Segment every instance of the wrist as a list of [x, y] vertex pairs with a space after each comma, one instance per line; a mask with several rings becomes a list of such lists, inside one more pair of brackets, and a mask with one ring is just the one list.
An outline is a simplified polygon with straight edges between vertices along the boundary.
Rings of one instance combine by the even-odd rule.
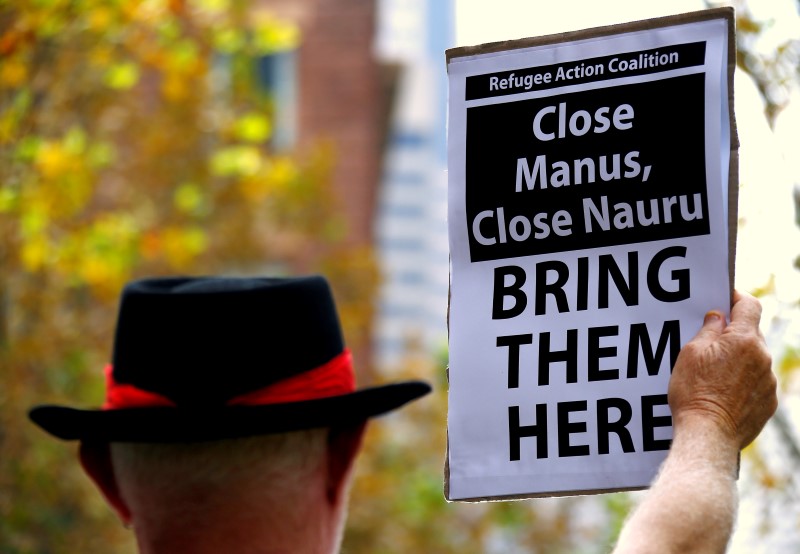
[[706, 414], [684, 413], [673, 417], [673, 438], [671, 451], [685, 461], [693, 460], [705, 467], [713, 467], [720, 470], [730, 471], [734, 477], [738, 474], [739, 452], [739, 441], [733, 432], [724, 424]]

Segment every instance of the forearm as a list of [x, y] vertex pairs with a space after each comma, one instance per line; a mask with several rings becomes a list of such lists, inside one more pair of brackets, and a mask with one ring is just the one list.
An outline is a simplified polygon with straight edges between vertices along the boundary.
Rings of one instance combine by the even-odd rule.
[[738, 444], [723, 435], [711, 424], [701, 420], [677, 430], [670, 453], [648, 495], [627, 523], [620, 537], [615, 553], [713, 553], [724, 552], [735, 520], [738, 496], [736, 486], [738, 459]]

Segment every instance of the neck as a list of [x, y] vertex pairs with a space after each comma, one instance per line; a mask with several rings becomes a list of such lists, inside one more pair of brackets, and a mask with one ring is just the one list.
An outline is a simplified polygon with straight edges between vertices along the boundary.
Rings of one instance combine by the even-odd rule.
[[140, 554], [165, 554], [179, 552], [189, 554], [208, 554], [224, 552], [234, 552], [244, 554], [333, 554], [334, 550], [331, 544], [326, 544], [321, 541], [311, 541], [306, 538], [294, 537], [295, 544], [275, 537], [244, 537], [240, 535], [210, 536], [206, 532], [183, 535], [174, 535], [166, 537], [144, 537], [137, 534], [137, 539]]
[[[159, 521], [153, 522], [141, 521], [134, 529], [141, 554], [173, 554], [177, 552], [188, 554], [217, 554], [221, 552], [234, 552], [242, 554], [333, 554], [338, 551], [344, 520], [341, 510], [331, 511], [310, 506], [305, 510], [295, 510], [299, 516], [296, 520], [287, 519], [285, 513], [266, 507], [258, 513], [251, 509], [248, 513], [238, 513], [228, 510], [215, 515], [204, 514], [202, 521], [194, 521], [182, 516], [180, 521]], [[271, 517], [270, 512], [278, 516]]]

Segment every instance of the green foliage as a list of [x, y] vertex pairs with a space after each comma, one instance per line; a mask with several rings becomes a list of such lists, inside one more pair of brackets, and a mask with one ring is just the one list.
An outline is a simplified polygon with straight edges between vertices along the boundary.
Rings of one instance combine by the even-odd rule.
[[[773, 366], [779, 381], [779, 406], [769, 425], [773, 435], [765, 441], [758, 440], [743, 450], [740, 483], [743, 501], [755, 506], [748, 515], [758, 521], [758, 531], [764, 544], [769, 545], [772, 538], [777, 532], [785, 533], [788, 526], [776, 525], [774, 514], [780, 513], [779, 520], [787, 513], [796, 513], [797, 480], [793, 469], [800, 461], [800, 443], [797, 438], [797, 424], [792, 415], [790, 407], [800, 365], [800, 347], [795, 343], [797, 335], [784, 329], [796, 313], [797, 301], [787, 302], [778, 293], [781, 289], [774, 273], [769, 276], [764, 284], [750, 291], [769, 307], [781, 306], [768, 319], [764, 318], [774, 361]], [[777, 19], [760, 20], [756, 17], [750, 7], [756, 8], [756, 3], [745, 0], [737, 0], [734, 4], [736, 12], [737, 69], [752, 79], [763, 101], [764, 116], [772, 129], [800, 83], [800, 41], [796, 35], [775, 33]], [[762, 194], [772, 194], [765, 189], [779, 185], [779, 180], [769, 179], [762, 183], [744, 183], [758, 188]], [[777, 12], [781, 7], [798, 8], [796, 0], [785, 0], [783, 7], [777, 2], [763, 10]], [[795, 223], [800, 225], [798, 200], [795, 194]], [[785, 537], [779, 537], [778, 543], [787, 544]], [[790, 540], [796, 537], [798, 526], [794, 524], [794, 536]], [[800, 268], [797, 258], [794, 269]]]
[[610, 517], [609, 533], [608, 540], [609, 544], [613, 544], [619, 535], [626, 519], [634, 507], [630, 494], [626, 493], [617, 493], [603, 496], [604, 506]]
[[764, 103], [764, 113], [770, 126], [774, 127], [776, 119], [788, 103], [793, 88], [797, 86], [800, 75], [800, 66], [798, 62], [798, 54], [800, 54], [800, 40], [793, 36], [765, 51], [758, 42], [773, 23], [769, 21], [759, 21], [753, 17], [746, 0], [738, 0], [734, 3], [736, 8], [737, 46], [737, 67], [751, 77], [758, 88]]
[[[25, 412], [34, 404], [50, 402], [97, 407], [103, 400], [102, 370], [112, 343], [116, 300], [123, 282], [143, 275], [222, 272], [261, 273], [267, 266], [289, 272], [331, 268], [337, 290], [359, 290], [340, 299], [348, 327], [363, 327], [375, 282], [371, 254], [348, 247], [329, 187], [330, 156], [322, 149], [303, 156], [270, 153], [271, 118], [269, 95], [256, 85], [249, 70], [254, 56], [298, 45], [297, 29], [257, 10], [258, 5], [234, 0], [22, 0], [0, 3], [0, 480], [0, 549], [4, 554], [133, 552], [132, 535], [122, 528], [78, 467], [74, 446], [57, 442], [28, 423]], [[358, 259], [362, 272], [352, 276], [339, 265]]]
[[[446, 385], [444, 365], [414, 351], [413, 345], [411, 354], [387, 379], [434, 379], [434, 393], [396, 413], [370, 423], [363, 453], [358, 462], [350, 512], [342, 551], [352, 554], [396, 554], [408, 552], [478, 554], [516, 552], [549, 553], [597, 553], [609, 551], [614, 538], [608, 517], [601, 517], [593, 523], [583, 520], [579, 506], [595, 505], [602, 512], [600, 497], [545, 499], [509, 502], [449, 503], [444, 498], [444, 462], [446, 447]], [[616, 513], [624, 519], [625, 495], [611, 495], [616, 501]]]

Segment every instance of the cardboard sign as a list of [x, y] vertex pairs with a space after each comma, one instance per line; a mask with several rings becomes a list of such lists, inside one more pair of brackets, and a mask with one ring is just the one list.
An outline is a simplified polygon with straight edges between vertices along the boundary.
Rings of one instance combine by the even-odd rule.
[[448, 51], [449, 97], [448, 145], [451, 275], [447, 498], [455, 500], [542, 496], [634, 489], [648, 486], [669, 449], [672, 432], [666, 393], [671, 370], [681, 346], [696, 334], [707, 311], [730, 306], [736, 213], [736, 136], [730, 101], [735, 52], [733, 10], [724, 8], [561, 35]]

